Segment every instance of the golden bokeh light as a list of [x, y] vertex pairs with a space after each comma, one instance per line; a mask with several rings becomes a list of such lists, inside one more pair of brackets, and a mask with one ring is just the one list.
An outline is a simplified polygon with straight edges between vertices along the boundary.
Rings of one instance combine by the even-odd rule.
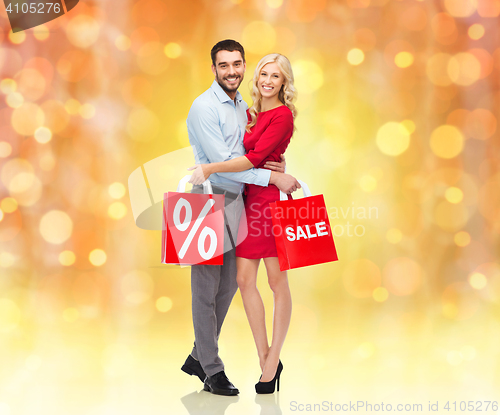
[[52, 138], [52, 132], [46, 127], [39, 127], [35, 132], [34, 137], [36, 141], [42, 144], [48, 143]]
[[414, 61], [414, 57], [410, 52], [402, 51], [404, 52], [400, 52], [395, 56], [394, 61], [397, 66], [401, 68], [406, 68], [412, 65]]
[[350, 64], [355, 66], [359, 65], [363, 62], [365, 58], [365, 54], [364, 53], [361, 49], [355, 48], [349, 51], [347, 55], [347, 60]]
[[318, 90], [322, 86], [324, 82], [323, 71], [319, 65], [315, 62], [310, 60], [298, 60], [292, 64], [294, 72], [295, 86], [301, 94], [308, 94]]
[[276, 42], [276, 32], [273, 26], [267, 22], [263, 21], [253, 21], [244, 27], [242, 34], [242, 42], [245, 46], [245, 51], [255, 54], [261, 55], [272, 52]]
[[27, 160], [20, 158], [14, 158], [7, 161], [2, 167], [0, 176], [3, 183], [10, 191], [17, 192], [21, 192], [29, 188], [34, 177], [34, 168]]
[[424, 278], [423, 271], [420, 265], [412, 259], [404, 257], [398, 257], [387, 262], [382, 272], [384, 284], [389, 293], [399, 296], [405, 296], [413, 294], [420, 286]]
[[116, 38], [115, 42], [115, 46], [121, 51], [126, 51], [130, 49], [131, 43], [131, 39], [124, 35], [120, 35]]
[[69, 40], [74, 46], [81, 48], [88, 48], [94, 44], [98, 40], [100, 31], [100, 25], [96, 20], [89, 16], [80, 14], [69, 21], [66, 27], [66, 33]]
[[361, 177], [359, 181], [359, 185], [363, 191], [368, 192], [373, 192], [377, 187], [377, 180], [371, 175], [365, 175]]
[[127, 212], [127, 207], [121, 202], [113, 202], [108, 208], [108, 216], [112, 219], [117, 220], [121, 219], [126, 216]]
[[20, 322], [21, 318], [21, 311], [19, 307], [15, 302], [10, 299], [6, 298], [0, 298], [0, 333], [6, 333], [11, 331], [17, 328]]
[[388, 122], [380, 127], [377, 133], [376, 143], [380, 151], [384, 154], [391, 156], [398, 156], [408, 149], [410, 142], [410, 135], [404, 126], [397, 122]]
[[464, 128], [465, 132], [469, 137], [480, 140], [487, 140], [495, 134], [497, 130], [497, 119], [494, 114], [490, 111], [486, 109], [481, 108], [477, 108], [466, 115]]
[[65, 102], [65, 108], [68, 113], [72, 115], [78, 114], [80, 109], [81, 105], [79, 101], [73, 98], [70, 99]]
[[114, 182], [108, 186], [108, 192], [111, 197], [115, 199], [121, 199], [126, 193], [126, 188], [122, 183], [118, 182]]
[[73, 251], [65, 250], [60, 253], [58, 258], [61, 265], [66, 266], [70, 266], [74, 264], [76, 260], [76, 256]]
[[452, 82], [462, 86], [467, 86], [472, 84], [479, 80], [481, 73], [481, 65], [478, 59], [473, 54], [466, 52], [462, 52], [450, 58], [447, 69], [448, 75]]
[[405, 30], [418, 31], [424, 30], [427, 25], [428, 16], [426, 11], [424, 7], [418, 4], [407, 7], [401, 15], [398, 23], [401, 28]]
[[102, 266], [107, 260], [107, 256], [104, 250], [100, 249], [93, 249], [89, 254], [89, 260], [92, 265], [97, 266]]
[[433, 84], [440, 86], [447, 86], [453, 83], [448, 73], [448, 67], [451, 57], [451, 55], [444, 53], [436, 53], [428, 59], [426, 67], [426, 72], [429, 79]]
[[173, 304], [172, 300], [169, 297], [163, 296], [156, 300], [156, 307], [159, 312], [165, 313], [172, 309]]
[[3, 211], [0, 209], [0, 223], [4, 218], [5, 216]]
[[[67, 126], [69, 122], [69, 116], [64, 104], [58, 101], [54, 100], [46, 100], [41, 106], [42, 111], [43, 109], [45, 115], [45, 119], [44, 126], [49, 129], [53, 133], [58, 133], [64, 130]], [[70, 106], [73, 104], [69, 104]]]
[[431, 149], [436, 156], [447, 159], [454, 158], [462, 152], [464, 144], [464, 138], [461, 131], [457, 127], [449, 125], [443, 125], [436, 128], [432, 133], [430, 139], [430, 145]]
[[11, 213], [17, 210], [18, 206], [18, 202], [14, 198], [10, 197], [5, 197], [7, 198], [2, 199], [0, 203], [0, 208], [3, 212], [7, 213]]
[[40, 221], [39, 228], [40, 233], [45, 241], [52, 244], [61, 244], [70, 238], [73, 230], [73, 221], [65, 211], [53, 210], [45, 214]]
[[395, 244], [399, 243], [402, 239], [402, 233], [399, 229], [395, 228], [392, 228], [388, 230], [386, 234], [386, 238], [390, 243]]
[[411, 134], [415, 132], [416, 128], [415, 122], [409, 119], [406, 119], [401, 122], [401, 125], [407, 130], [408, 134]]
[[182, 49], [180, 45], [179, 44], [174, 42], [169, 42], [164, 48], [164, 52], [167, 57], [171, 59], [175, 59], [182, 55]]
[[79, 109], [79, 114], [85, 119], [89, 119], [93, 118], [96, 112], [96, 110], [94, 106], [91, 104], [87, 103], [82, 105], [81, 105]]
[[12, 126], [18, 134], [26, 136], [30, 136], [34, 134], [37, 129], [43, 126], [45, 119], [44, 113], [39, 106], [33, 103], [26, 102], [19, 107], [20, 108], [15, 108], [13, 111], [11, 120]]
[[471, 39], [476, 40], [480, 39], [484, 36], [485, 32], [484, 26], [476, 23], [476, 24], [471, 25], [468, 30], [468, 34]]
[[25, 68], [19, 72], [16, 76], [17, 84], [17, 91], [22, 94], [24, 99], [30, 101], [36, 101], [44, 95], [46, 90], [47, 84], [45, 78], [41, 72], [36, 69], [32, 68]]
[[17, 45], [22, 44], [26, 39], [26, 33], [23, 31], [19, 31], [21, 32], [14, 33], [11, 31], [10, 31], [8, 36], [10, 41], [14, 44]]
[[477, 290], [481, 290], [485, 288], [487, 284], [487, 281], [486, 276], [478, 272], [475, 272], [470, 275], [469, 274], [468, 280], [471, 287]]
[[354, 43], [357, 49], [361, 49], [363, 51], [368, 51], [372, 50], [375, 46], [377, 42], [377, 38], [375, 34], [371, 29], [367, 28], [359, 28], [354, 34]]
[[33, 33], [34, 37], [38, 40], [43, 42], [49, 38], [50, 34], [49, 28], [44, 24], [42, 24], [33, 29]]
[[275, 9], [276, 9], [282, 6], [283, 2], [283, 0], [266, 0], [266, 3], [270, 8]]
[[463, 199], [463, 194], [462, 190], [456, 187], [449, 187], [445, 192], [445, 197], [448, 202], [456, 204], [457, 203], [461, 202]]
[[470, 244], [471, 240], [470, 234], [468, 232], [464, 231], [460, 231], [455, 234], [454, 239], [455, 244], [460, 247], [464, 247]]
[[477, 0], [444, 0], [444, 5], [446, 9], [451, 16], [462, 18], [471, 16], [476, 10], [477, 4]]
[[6, 102], [9, 107], [14, 108], [18, 108], [22, 106], [25, 100], [22, 94], [18, 92], [12, 92], [7, 95]]
[[12, 147], [10, 144], [10, 143], [4, 141], [0, 141], [0, 158], [5, 158], [9, 157], [12, 153]]
[[48, 171], [52, 170], [55, 166], [56, 164], [56, 160], [54, 156], [49, 152], [42, 154], [39, 160], [39, 164], [40, 168], [44, 171]]
[[10, 78], [5, 78], [0, 81], [0, 90], [2, 93], [7, 95], [17, 90], [17, 82], [14, 80]]
[[377, 302], [383, 302], [387, 300], [389, 296], [389, 293], [385, 287], [377, 287], [373, 292], [373, 299]]
[[469, 213], [467, 209], [463, 204], [459, 203], [455, 204], [444, 201], [437, 205], [434, 211], [434, 222], [441, 228], [446, 231], [452, 232], [456, 232], [465, 226], [467, 222], [469, 217]]
[[477, 7], [478, 14], [482, 17], [498, 17], [500, 14], [500, 3], [498, 0], [494, 1], [483, 0], [479, 0]]
[[14, 265], [16, 261], [16, 257], [12, 254], [8, 252], [0, 252], [0, 268], [8, 268]]

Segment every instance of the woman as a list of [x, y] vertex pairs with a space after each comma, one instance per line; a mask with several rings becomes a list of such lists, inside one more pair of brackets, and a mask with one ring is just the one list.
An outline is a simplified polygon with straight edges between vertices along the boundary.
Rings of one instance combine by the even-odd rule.
[[[245, 189], [245, 201], [246, 223], [241, 222], [240, 227], [248, 225], [248, 235], [243, 241], [239, 240], [236, 248], [237, 266], [237, 280], [243, 301], [245, 310], [257, 348], [262, 374], [260, 380], [256, 385], [256, 393], [274, 393], [276, 381], [279, 389], [279, 378], [283, 367], [279, 357], [289, 326], [291, 315], [291, 297], [286, 272], [280, 272], [278, 257], [270, 219], [269, 204], [280, 199], [279, 189], [273, 185], [266, 187], [248, 184]], [[190, 181], [194, 184], [200, 184], [213, 173], [243, 171], [253, 167], [262, 168], [267, 161], [279, 162], [289, 143], [294, 130], [295, 107], [292, 102], [296, 94], [293, 82], [293, 75], [290, 63], [285, 56], [278, 54], [270, 54], [261, 59], [256, 68], [252, 82], [252, 96], [253, 104], [247, 112], [249, 122], [246, 128], [244, 143], [247, 154], [228, 161], [201, 165], [197, 167]], [[274, 294], [274, 313], [272, 342], [269, 346], [265, 324], [265, 312], [263, 302], [256, 284], [258, 267], [261, 257], [264, 261], [270, 287]]]

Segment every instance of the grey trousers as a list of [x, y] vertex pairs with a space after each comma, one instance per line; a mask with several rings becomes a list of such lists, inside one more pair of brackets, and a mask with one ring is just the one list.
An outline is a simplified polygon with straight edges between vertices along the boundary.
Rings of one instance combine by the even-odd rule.
[[[232, 300], [237, 290], [235, 246], [240, 219], [243, 208], [243, 200], [241, 195], [237, 196], [213, 186], [214, 194], [225, 194], [225, 229], [223, 265], [192, 265], [191, 270], [192, 312], [195, 340], [191, 355], [199, 361], [206, 374], [211, 376], [225, 369], [218, 352], [218, 341], [222, 325]], [[191, 193], [203, 193], [201, 186], [194, 186]]]

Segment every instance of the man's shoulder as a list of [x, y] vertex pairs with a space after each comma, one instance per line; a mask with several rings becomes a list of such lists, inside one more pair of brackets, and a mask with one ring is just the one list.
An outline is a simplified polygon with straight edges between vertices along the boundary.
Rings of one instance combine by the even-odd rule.
[[206, 111], [212, 112], [214, 109], [214, 94], [210, 88], [204, 92], [196, 98], [191, 106], [190, 113], [195, 111], [208, 112]]

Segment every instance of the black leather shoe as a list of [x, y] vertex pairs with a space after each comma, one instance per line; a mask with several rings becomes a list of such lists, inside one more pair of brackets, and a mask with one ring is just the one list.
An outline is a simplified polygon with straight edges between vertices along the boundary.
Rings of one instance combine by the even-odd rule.
[[221, 395], [231, 396], [239, 394], [239, 390], [231, 383], [223, 371], [217, 373], [212, 376], [207, 376], [204, 382], [204, 390], [210, 392], [214, 394]]
[[204, 382], [206, 375], [200, 363], [200, 362], [195, 359], [190, 355], [189, 355], [184, 364], [181, 368], [181, 370], [190, 375], [197, 375], [202, 382]]

